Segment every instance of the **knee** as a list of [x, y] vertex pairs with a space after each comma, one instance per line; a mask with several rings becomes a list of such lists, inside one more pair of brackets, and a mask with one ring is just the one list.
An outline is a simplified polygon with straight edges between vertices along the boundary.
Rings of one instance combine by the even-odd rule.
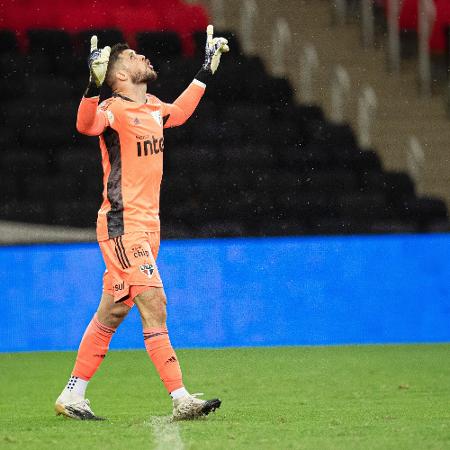
[[99, 322], [111, 328], [117, 328], [125, 318], [129, 310], [128, 306], [127, 309], [123, 308], [109, 311], [103, 311], [99, 310], [97, 313]]
[[167, 300], [164, 291], [161, 289], [141, 293], [135, 298], [135, 302], [139, 309], [142, 320], [145, 327], [164, 326], [167, 318], [166, 307]]
[[128, 311], [122, 310], [120, 311], [112, 311], [109, 316], [109, 318], [110, 322], [114, 324], [113, 326], [116, 328], [117, 328], [127, 315]]

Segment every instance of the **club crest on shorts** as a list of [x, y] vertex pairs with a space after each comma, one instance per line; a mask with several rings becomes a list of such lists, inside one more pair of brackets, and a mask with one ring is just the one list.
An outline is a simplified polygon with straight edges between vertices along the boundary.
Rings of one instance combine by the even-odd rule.
[[150, 264], [146, 263], [139, 266], [140, 271], [142, 272], [150, 278], [151, 278], [152, 275], [154, 271], [154, 266]]

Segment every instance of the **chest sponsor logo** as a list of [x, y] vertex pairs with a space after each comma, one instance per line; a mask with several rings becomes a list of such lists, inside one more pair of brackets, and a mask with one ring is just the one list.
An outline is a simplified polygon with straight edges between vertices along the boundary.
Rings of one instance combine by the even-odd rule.
[[142, 272], [150, 278], [153, 274], [154, 270], [154, 266], [151, 264], [146, 263], [139, 266], [140, 271]]
[[164, 138], [162, 137], [158, 139], [155, 136], [151, 136], [151, 138], [141, 141], [137, 142], [137, 157], [147, 156], [160, 153], [164, 151]]

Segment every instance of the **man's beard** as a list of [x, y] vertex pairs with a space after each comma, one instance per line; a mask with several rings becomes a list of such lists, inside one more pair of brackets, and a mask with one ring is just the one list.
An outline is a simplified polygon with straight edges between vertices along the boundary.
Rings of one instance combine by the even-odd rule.
[[134, 84], [138, 84], [147, 83], [151, 81], [155, 81], [157, 78], [157, 73], [153, 69], [147, 68], [149, 69], [143, 72], [138, 72], [132, 75], [131, 76], [131, 80]]

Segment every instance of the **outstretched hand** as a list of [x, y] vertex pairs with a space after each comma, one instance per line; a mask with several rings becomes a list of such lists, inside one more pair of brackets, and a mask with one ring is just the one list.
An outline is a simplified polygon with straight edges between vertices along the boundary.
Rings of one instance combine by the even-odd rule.
[[214, 29], [213, 25], [208, 25], [207, 30], [207, 37], [205, 49], [205, 61], [203, 65], [203, 70], [210, 71], [213, 75], [218, 67], [220, 62], [221, 54], [229, 51], [228, 40], [222, 37], [213, 38]]
[[90, 70], [91, 81], [94, 81], [97, 87], [101, 86], [105, 80], [107, 68], [111, 50], [111, 49], [108, 45], [101, 49], [97, 49], [98, 39], [95, 34], [91, 38], [91, 45], [90, 54], [88, 62]]

